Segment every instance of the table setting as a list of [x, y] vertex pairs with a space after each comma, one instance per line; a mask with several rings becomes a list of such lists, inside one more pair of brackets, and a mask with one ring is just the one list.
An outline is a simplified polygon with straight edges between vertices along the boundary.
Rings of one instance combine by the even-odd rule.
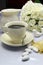
[[37, 3], [33, 2], [30, 0], [29, 2], [28, 0], [26, 4], [25, 2], [25, 5], [21, 8], [23, 9], [4, 9], [0, 11], [0, 65], [20, 65], [18, 64], [23, 65], [25, 65], [23, 64], [28, 65], [32, 65], [30, 64], [35, 65], [33, 64], [38, 65], [43, 65], [43, 5], [41, 3]]

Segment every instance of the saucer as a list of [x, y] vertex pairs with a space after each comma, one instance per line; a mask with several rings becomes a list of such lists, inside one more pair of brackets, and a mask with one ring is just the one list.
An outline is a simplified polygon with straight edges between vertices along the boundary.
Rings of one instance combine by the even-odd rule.
[[5, 44], [9, 46], [23, 46], [28, 44], [33, 40], [33, 36], [31, 32], [26, 31], [26, 36], [23, 42], [24, 43], [20, 43], [16, 44], [12, 41], [10, 40], [12, 40], [6, 33], [2, 34], [1, 39], [1, 43], [2, 41], [4, 45]]

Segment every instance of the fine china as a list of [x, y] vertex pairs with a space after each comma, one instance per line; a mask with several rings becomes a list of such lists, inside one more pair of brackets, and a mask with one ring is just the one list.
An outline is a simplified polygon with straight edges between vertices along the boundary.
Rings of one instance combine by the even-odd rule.
[[26, 37], [24, 38], [23, 43], [19, 43], [15, 44], [11, 38], [10, 39], [9, 35], [5, 34], [7, 33], [2, 34], [1, 39], [1, 43], [2, 41], [4, 45], [5, 44], [9, 46], [23, 46], [29, 44], [31, 44], [32, 39], [33, 41], [33, 37], [32, 33], [31, 33], [27, 31], [26, 33]]
[[1, 12], [3, 16], [9, 16], [14, 15], [20, 12], [22, 10], [18, 9], [4, 9], [0, 11], [0, 14]]
[[19, 20], [19, 16], [21, 9], [4, 9], [0, 11], [1, 17], [2, 15], [1, 20], [1, 26], [5, 25], [7, 22], [12, 21], [18, 21]]
[[[23, 38], [25, 37], [25, 33], [28, 25], [26, 22], [20, 21], [14, 21], [12, 22], [13, 21], [6, 23], [5, 26], [2, 27], [2, 30], [6, 33], [14, 40], [14, 38], [16, 42], [14, 43], [21, 43]], [[15, 28], [10, 28], [12, 26]]]

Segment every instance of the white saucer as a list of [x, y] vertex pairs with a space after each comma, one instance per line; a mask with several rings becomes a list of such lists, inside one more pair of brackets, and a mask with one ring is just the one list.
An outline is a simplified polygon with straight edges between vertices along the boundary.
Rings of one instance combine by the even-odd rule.
[[23, 46], [28, 44], [33, 40], [33, 36], [32, 33], [31, 33], [27, 31], [26, 34], [26, 36], [24, 40], [24, 43], [19, 44], [21, 43], [17, 44], [15, 44], [15, 43], [11, 41], [11, 39], [6, 33], [2, 34], [1, 38], [1, 42], [2, 42], [7, 45], [10, 46]]

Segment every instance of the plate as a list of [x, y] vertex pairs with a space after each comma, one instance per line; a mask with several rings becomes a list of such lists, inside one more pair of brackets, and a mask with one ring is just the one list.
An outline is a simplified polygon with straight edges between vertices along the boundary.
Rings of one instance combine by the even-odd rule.
[[10, 46], [23, 46], [28, 44], [34, 39], [32, 33], [27, 31], [26, 32], [26, 36], [23, 42], [24, 43], [20, 43], [16, 44], [15, 43], [11, 41], [11, 39], [6, 33], [2, 34], [1, 38], [1, 42], [2, 42], [7, 45]]

